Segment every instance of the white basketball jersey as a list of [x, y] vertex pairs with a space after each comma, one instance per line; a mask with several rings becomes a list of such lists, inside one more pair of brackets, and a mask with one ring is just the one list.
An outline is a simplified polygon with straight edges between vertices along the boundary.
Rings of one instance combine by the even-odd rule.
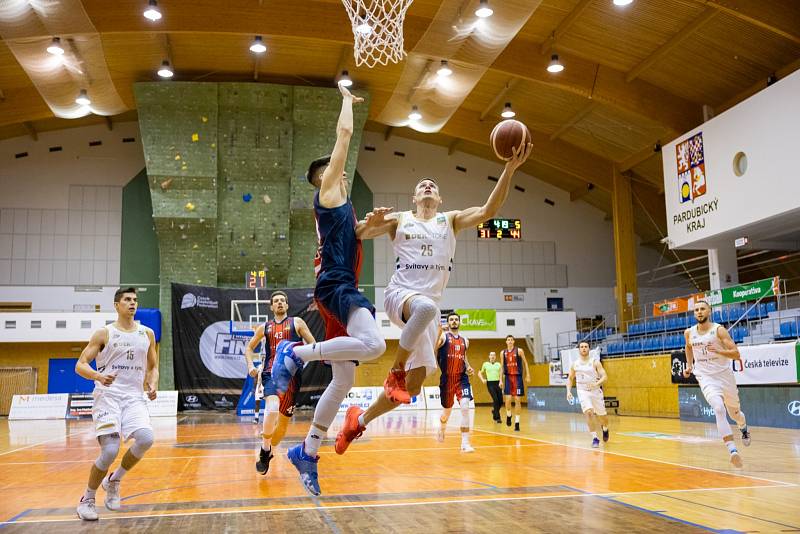
[[573, 362], [573, 369], [575, 373], [577, 389], [588, 391], [590, 390], [590, 384], [594, 383], [599, 379], [599, 375], [594, 366], [594, 359], [590, 358], [584, 363], [581, 358], [579, 358]]
[[118, 329], [112, 324], [104, 326], [108, 332], [108, 341], [96, 359], [97, 371], [103, 374], [115, 374], [116, 377], [112, 385], [107, 387], [95, 380], [95, 390], [108, 391], [115, 394], [141, 396], [143, 392], [143, 386], [147, 364], [147, 358], [150, 342], [147, 332], [147, 327], [137, 324], [137, 329], [133, 332], [125, 332]]
[[396, 233], [393, 242], [393, 248], [395, 256], [395, 269], [387, 289], [394, 287], [416, 291], [438, 303], [447, 284], [452, 269], [456, 245], [456, 237], [452, 227], [452, 222], [445, 213], [437, 213], [435, 217], [427, 221], [416, 218], [411, 211], [399, 213]]
[[712, 323], [710, 328], [707, 332], [702, 334], [698, 332], [698, 325], [694, 325], [690, 329], [689, 339], [694, 359], [694, 374], [698, 376], [712, 375], [726, 372], [732, 372], [731, 365], [731, 360], [718, 354], [717, 350], [723, 348], [717, 336], [717, 331], [720, 325], [716, 323]]

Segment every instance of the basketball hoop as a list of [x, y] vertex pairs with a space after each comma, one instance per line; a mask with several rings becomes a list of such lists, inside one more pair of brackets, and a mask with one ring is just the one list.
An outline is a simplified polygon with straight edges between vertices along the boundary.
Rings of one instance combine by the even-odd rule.
[[396, 63], [402, 60], [406, 54], [403, 47], [403, 25], [406, 12], [413, 0], [342, 0], [351, 21], [354, 38], [354, 55], [356, 66], [366, 65], [370, 69], [377, 64], [386, 65], [390, 62]]

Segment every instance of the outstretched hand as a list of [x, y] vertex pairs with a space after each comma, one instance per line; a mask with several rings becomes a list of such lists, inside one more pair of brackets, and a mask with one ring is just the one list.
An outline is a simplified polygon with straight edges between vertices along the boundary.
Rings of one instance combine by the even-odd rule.
[[512, 158], [506, 163], [506, 167], [515, 170], [525, 162], [528, 158], [532, 152], [533, 144], [529, 142], [523, 147], [512, 147]]
[[342, 84], [338, 84], [340, 92], [345, 99], [347, 98], [351, 99], [353, 103], [360, 103], [365, 100], [361, 97], [355, 96], [344, 86]]
[[365, 217], [365, 224], [368, 226], [379, 226], [387, 222], [385, 216], [393, 211], [394, 207], [378, 207], [367, 213]]

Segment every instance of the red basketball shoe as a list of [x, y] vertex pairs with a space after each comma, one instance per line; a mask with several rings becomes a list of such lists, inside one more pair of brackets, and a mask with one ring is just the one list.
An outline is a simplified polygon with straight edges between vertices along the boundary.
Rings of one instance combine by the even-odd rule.
[[342, 428], [337, 435], [335, 441], [335, 449], [336, 453], [341, 455], [345, 453], [350, 443], [361, 436], [366, 427], [359, 424], [359, 416], [365, 412], [356, 406], [350, 406], [346, 412], [344, 423]]
[[405, 370], [392, 369], [389, 373], [384, 383], [384, 391], [387, 398], [395, 403], [411, 404], [411, 397], [407, 390], [405, 380], [406, 374]]

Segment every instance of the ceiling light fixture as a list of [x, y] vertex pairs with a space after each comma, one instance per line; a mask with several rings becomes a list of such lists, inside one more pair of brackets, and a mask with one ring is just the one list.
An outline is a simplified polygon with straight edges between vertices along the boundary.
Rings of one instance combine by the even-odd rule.
[[53, 55], [63, 55], [65, 52], [61, 44], [59, 37], [53, 37], [51, 43], [47, 48], [47, 52]]
[[634, 1], [632, 0], [613, 0], [613, 4], [617, 6], [626, 6], [632, 3]]
[[251, 45], [250, 44], [249, 50], [254, 53], [259, 54], [266, 52], [267, 48], [263, 42], [262, 36], [256, 35]]
[[564, 70], [564, 66], [560, 63], [558, 54], [553, 54], [547, 68], [547, 72], [556, 73], [560, 72]]
[[143, 13], [144, 17], [152, 21], [156, 21], [162, 18], [162, 15], [158, 7], [157, 0], [149, 0], [148, 4], [148, 8]]
[[338, 85], [345, 87], [350, 87], [354, 84], [352, 80], [349, 76], [349, 72], [347, 70], [343, 70], [338, 81]]
[[449, 66], [448, 61], [443, 59], [441, 61], [439, 69], [437, 71], [437, 75], [441, 77], [445, 77], [453, 75], [453, 70]]
[[175, 74], [168, 60], [163, 60], [161, 66], [157, 72], [158, 75], [163, 78], [170, 78]]
[[488, 0], [480, 0], [479, 6], [477, 10], [475, 11], [475, 15], [480, 18], [485, 18], [489, 17], [493, 15], [493, 11], [488, 4]]
[[78, 96], [75, 101], [78, 104], [82, 106], [88, 106], [92, 103], [88, 96], [87, 91], [86, 89], [81, 89]]
[[413, 105], [412, 108], [411, 112], [408, 117], [410, 121], [417, 121], [421, 119], [422, 119], [422, 115], [419, 110], [417, 105]]
[[500, 116], [507, 119], [515, 117], [516, 114], [512, 108], [511, 104], [510, 102], [506, 102], [503, 110]]

